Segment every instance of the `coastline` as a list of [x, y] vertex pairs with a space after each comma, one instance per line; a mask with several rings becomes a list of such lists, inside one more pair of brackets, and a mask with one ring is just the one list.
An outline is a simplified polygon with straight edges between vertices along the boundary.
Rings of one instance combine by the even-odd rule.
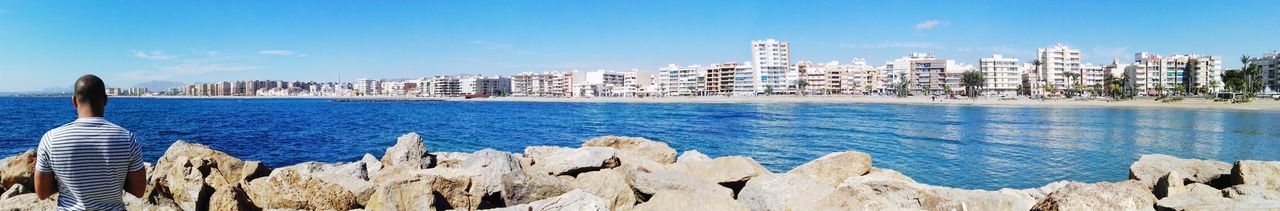
[[919, 105], [958, 106], [1023, 107], [1084, 108], [1119, 108], [1194, 109], [1280, 112], [1280, 101], [1264, 98], [1256, 98], [1251, 103], [1234, 104], [1227, 102], [1217, 102], [1196, 97], [1185, 97], [1183, 102], [1162, 103], [1148, 97], [1122, 101], [1111, 101], [1098, 99], [1084, 100], [1069, 99], [1035, 100], [1020, 98], [1013, 100], [1002, 100], [991, 98], [967, 99], [968, 98], [935, 100], [925, 97], [913, 97], [903, 98], [880, 96], [754, 96], [740, 97], [708, 96], [639, 98], [627, 97], [569, 98], [522, 97], [504, 97], [471, 99], [434, 97], [355, 96], [348, 97], [338, 96], [266, 96], [262, 97], [250, 96], [116, 96], [120, 98], [196, 99], [364, 99], [418, 101], [494, 102], [534, 102], [557, 103], [746, 103], [750, 104], [767, 103], [839, 103], [862, 104], [896, 104]]
[[[604, 136], [585, 141], [580, 147], [531, 146], [518, 153], [485, 149], [473, 152], [429, 152], [421, 135], [411, 133], [400, 136], [381, 158], [366, 153], [361, 159], [342, 163], [305, 162], [278, 168], [265, 167], [258, 161], [243, 160], [204, 145], [175, 141], [155, 163], [146, 165], [149, 186], [141, 198], [125, 195], [124, 202], [129, 210], [480, 210], [961, 210], [1171, 210], [1280, 209], [1280, 190], [1273, 185], [1280, 181], [1280, 162], [1247, 160], [1228, 162], [1188, 159], [1156, 154], [1143, 155], [1129, 167], [1128, 180], [1090, 183], [1067, 181], [1053, 182], [1037, 188], [986, 190], [953, 188], [920, 183], [899, 171], [873, 166], [871, 155], [856, 151], [833, 152], [786, 172], [770, 172], [750, 157], [736, 156], [710, 157], [694, 150], [678, 152], [665, 143], [636, 137]], [[0, 160], [0, 180], [6, 186], [0, 196], [0, 210], [53, 210], [57, 196], [40, 201], [31, 190], [33, 150]]]

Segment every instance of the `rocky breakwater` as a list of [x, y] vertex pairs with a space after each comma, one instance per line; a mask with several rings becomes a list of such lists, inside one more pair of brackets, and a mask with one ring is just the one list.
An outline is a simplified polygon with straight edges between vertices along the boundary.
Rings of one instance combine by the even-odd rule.
[[[1129, 181], [1086, 183], [1063, 181], [1032, 189], [970, 190], [924, 185], [897, 171], [873, 167], [870, 155], [854, 151], [831, 153], [784, 173], [770, 172], [749, 157], [731, 156], [713, 158], [695, 151], [678, 153], [666, 144], [641, 138], [606, 136], [588, 140], [579, 148], [532, 146], [517, 154], [486, 149], [474, 152], [429, 152], [418, 133], [403, 134], [381, 159], [367, 153], [361, 160], [344, 163], [304, 163], [272, 169], [253, 161], [244, 161], [205, 146], [179, 141], [173, 144], [149, 171], [149, 186], [143, 198], [124, 197], [130, 210], [254, 210], [273, 209], [302, 210], [738, 210], [1275, 210], [1280, 209], [1280, 161], [1239, 161], [1235, 163], [1176, 158], [1163, 155], [1144, 155], [1130, 167]], [[52, 210], [54, 200], [37, 200], [30, 188], [31, 152], [0, 160], [1, 210]]]

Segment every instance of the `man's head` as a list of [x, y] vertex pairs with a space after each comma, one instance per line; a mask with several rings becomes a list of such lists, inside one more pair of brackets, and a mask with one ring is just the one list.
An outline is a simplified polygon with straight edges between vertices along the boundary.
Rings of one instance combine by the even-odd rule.
[[107, 100], [104, 82], [97, 76], [90, 74], [86, 74], [78, 79], [75, 84], [73, 98], [74, 104], [77, 108], [78, 112], [83, 115], [87, 114], [91, 116], [100, 117], [103, 115]]

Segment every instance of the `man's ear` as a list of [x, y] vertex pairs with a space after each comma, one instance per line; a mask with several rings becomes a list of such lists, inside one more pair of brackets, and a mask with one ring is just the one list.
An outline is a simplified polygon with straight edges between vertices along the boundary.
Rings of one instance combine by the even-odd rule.
[[76, 108], [80, 107], [78, 105], [78, 99], [77, 97], [73, 95], [71, 98], [72, 99], [73, 107], [78, 107]]

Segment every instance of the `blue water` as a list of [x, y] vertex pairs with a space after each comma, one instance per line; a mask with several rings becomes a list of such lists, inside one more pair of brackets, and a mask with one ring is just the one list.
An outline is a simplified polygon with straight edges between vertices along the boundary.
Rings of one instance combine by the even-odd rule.
[[[243, 159], [263, 161], [273, 168], [306, 161], [354, 161], [366, 152], [380, 156], [398, 135], [413, 131], [423, 134], [430, 151], [473, 151], [486, 148], [517, 152], [530, 145], [576, 146], [592, 137], [604, 135], [639, 136], [666, 142], [679, 151], [696, 150], [712, 156], [743, 155], [752, 157], [772, 171], [783, 172], [830, 152], [857, 150], [872, 154], [875, 166], [898, 170], [923, 183], [975, 189], [1020, 188], [1038, 187], [1056, 180], [1097, 181], [1118, 181], [1126, 179], [1128, 166], [1142, 154], [1153, 153], [1230, 162], [1241, 159], [1280, 160], [1280, 112], [1171, 109], [994, 107], [873, 104], [677, 104], [481, 102], [413, 102], [337, 103], [319, 99], [148, 99], [112, 98], [105, 118], [132, 131], [143, 142], [145, 159], [153, 163], [174, 140], [187, 140], [208, 145]], [[7, 156], [34, 147], [44, 132], [76, 118], [68, 98], [0, 98], [0, 154]]]

